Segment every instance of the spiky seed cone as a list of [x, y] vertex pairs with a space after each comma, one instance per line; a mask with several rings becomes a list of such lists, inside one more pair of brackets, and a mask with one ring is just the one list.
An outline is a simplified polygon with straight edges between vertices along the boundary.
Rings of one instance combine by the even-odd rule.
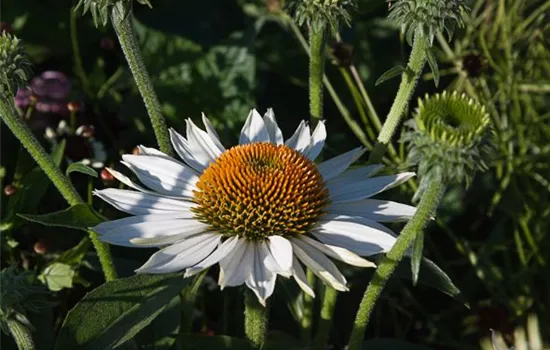
[[321, 31], [327, 29], [333, 34], [337, 32], [339, 26], [342, 22], [348, 25], [350, 24], [350, 16], [347, 9], [354, 6], [353, 0], [290, 0], [285, 4], [289, 13], [293, 14], [298, 25], [306, 24], [313, 31]]
[[7, 94], [13, 96], [14, 96], [18, 88], [22, 88], [26, 86], [29, 79], [32, 73], [31, 68], [31, 64], [20, 40], [14, 36], [5, 32], [0, 37], [0, 93], [3, 95]]
[[465, 182], [468, 186], [476, 171], [485, 170], [491, 153], [490, 138], [490, 118], [485, 108], [463, 94], [443, 92], [420, 100], [414, 118], [406, 123], [412, 128], [403, 137], [409, 150], [407, 161], [409, 165], [418, 167], [418, 175], [421, 180], [420, 193], [430, 181], [437, 180], [446, 183], [460, 183]]
[[[75, 11], [80, 11], [81, 9], [84, 16], [87, 12], [91, 13], [95, 26], [98, 27], [101, 25], [105, 26], [108, 22], [111, 9], [114, 5], [117, 10], [119, 18], [125, 18], [129, 13], [132, 7], [132, 0], [80, 0], [76, 6]], [[152, 7], [149, 0], [137, 0], [140, 4]]]

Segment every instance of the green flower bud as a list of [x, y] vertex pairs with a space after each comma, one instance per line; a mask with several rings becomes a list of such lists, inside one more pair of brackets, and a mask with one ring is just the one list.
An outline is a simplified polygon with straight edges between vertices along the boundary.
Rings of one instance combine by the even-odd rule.
[[432, 44], [435, 33], [446, 31], [450, 39], [456, 25], [463, 26], [462, 15], [463, 11], [467, 8], [463, 0], [398, 0], [394, 3], [392, 3], [389, 18], [394, 20], [401, 25], [402, 32], [406, 34], [407, 41], [412, 46], [414, 35], [420, 35], [428, 38], [428, 43]]
[[[109, 17], [113, 6], [116, 10], [115, 14], [121, 19], [125, 18], [129, 14], [132, 7], [132, 0], [80, 0], [76, 6], [75, 11], [82, 9], [82, 14], [91, 13], [95, 26], [99, 27], [100, 24], [104, 26], [108, 23]], [[140, 4], [149, 6], [151, 8], [150, 0], [137, 0]]]
[[32, 73], [31, 68], [31, 64], [25, 51], [19, 39], [12, 35], [4, 32], [0, 37], [0, 91], [1, 95], [8, 94], [12, 96], [16, 94], [17, 89], [25, 87]]
[[407, 143], [409, 151], [407, 161], [409, 165], [418, 167], [418, 175], [421, 180], [418, 196], [430, 181], [437, 180], [447, 184], [464, 182], [469, 185], [476, 171], [487, 169], [487, 161], [491, 156], [490, 135], [490, 118], [485, 108], [463, 94], [461, 95], [455, 92], [451, 94], [445, 92], [431, 96], [426, 96], [424, 100], [420, 99], [414, 118], [406, 123], [412, 129], [404, 134], [403, 141]]
[[290, 0], [286, 5], [289, 12], [294, 14], [297, 24], [300, 25], [307, 24], [310, 30], [318, 32], [329, 28], [333, 34], [337, 32], [339, 25], [343, 22], [349, 25], [350, 23], [350, 16], [347, 9], [354, 6], [353, 0]]

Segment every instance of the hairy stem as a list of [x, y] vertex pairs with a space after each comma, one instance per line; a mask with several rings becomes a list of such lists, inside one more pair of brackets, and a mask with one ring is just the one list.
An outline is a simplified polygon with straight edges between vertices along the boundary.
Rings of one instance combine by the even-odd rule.
[[335, 308], [338, 295], [338, 292], [334, 289], [326, 285], [324, 293], [323, 300], [318, 328], [316, 336], [314, 349], [320, 350], [324, 350], [328, 341], [330, 334], [332, 324], [332, 320]]
[[7, 326], [19, 350], [34, 350], [35, 346], [32, 337], [31, 331], [29, 327], [14, 319], [9, 319], [7, 322]]
[[426, 40], [423, 36], [415, 36], [407, 68], [401, 77], [401, 82], [396, 96], [386, 119], [379, 134], [377, 143], [369, 158], [369, 163], [379, 163], [381, 160], [390, 142], [392, 137], [400, 123], [402, 117], [405, 112], [416, 86], [417, 81], [420, 76], [426, 61], [426, 49], [428, 44]]
[[[0, 98], [0, 112], [2, 119], [49, 178], [61, 194], [70, 205], [76, 205], [84, 202], [69, 180], [56, 165], [50, 156], [38, 141], [26, 124], [18, 115], [14, 107], [13, 99], [8, 99], [5, 95]], [[106, 280], [108, 281], [116, 278], [116, 273], [112, 261], [108, 246], [98, 240], [97, 232], [89, 231], [90, 237], [97, 252]]]
[[[300, 320], [300, 328], [301, 326], [300, 338], [301, 344], [305, 346], [309, 346], [311, 341], [312, 326], [312, 322], [314, 302], [314, 298], [308, 294], [301, 292], [303, 296], [303, 314]], [[307, 278], [308, 284], [314, 288], [315, 284], [315, 277], [313, 273], [310, 269], [307, 269]]]
[[264, 344], [268, 326], [268, 307], [260, 304], [255, 294], [251, 290], [247, 289], [245, 293], [245, 335], [255, 348], [260, 349]]
[[310, 115], [312, 127], [315, 127], [318, 122], [323, 118], [323, 82], [325, 62], [326, 39], [326, 30], [323, 28], [315, 30], [310, 28], [309, 44], [310, 48], [309, 75], [309, 88], [310, 110]]
[[111, 18], [113, 25], [118, 37], [120, 44], [143, 100], [151, 121], [160, 151], [170, 155], [173, 154], [168, 130], [163, 116], [161, 110], [161, 106], [155, 91], [149, 74], [144, 63], [132, 25], [132, 14], [130, 13], [123, 18], [118, 14], [117, 9], [113, 6]]
[[438, 206], [446, 187], [440, 182], [434, 181], [428, 185], [414, 215], [404, 228], [393, 246], [380, 263], [371, 280], [364, 294], [356, 316], [350, 339], [348, 350], [357, 350], [361, 349], [365, 331], [369, 321], [372, 312], [380, 294], [388, 280], [412, 243], [418, 234], [432, 218]]

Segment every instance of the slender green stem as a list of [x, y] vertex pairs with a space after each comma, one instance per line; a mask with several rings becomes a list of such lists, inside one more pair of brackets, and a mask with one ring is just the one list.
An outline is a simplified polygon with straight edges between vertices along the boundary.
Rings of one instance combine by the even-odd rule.
[[396, 96], [378, 137], [378, 141], [374, 149], [369, 158], [369, 163], [379, 163], [385, 151], [391, 141], [392, 137], [400, 123], [402, 117], [405, 112], [414, 91], [417, 81], [420, 76], [426, 61], [426, 50], [428, 43], [426, 39], [422, 36], [415, 36], [415, 37], [407, 68], [407, 69], [402, 75], [400, 85]]
[[410, 246], [420, 231], [421, 231], [434, 215], [446, 187], [440, 182], [434, 181], [428, 185], [414, 215], [404, 228], [393, 246], [387, 254], [381, 261], [370, 282], [364, 294], [356, 316], [348, 348], [350, 350], [359, 350], [363, 341], [365, 331], [377, 300], [386, 283]]
[[[69, 180], [56, 165], [50, 156], [34, 136], [24, 121], [18, 116], [12, 99], [2, 96], [0, 99], [0, 112], [2, 119], [37, 163], [50, 179], [61, 194], [70, 205], [75, 205], [84, 202]], [[116, 278], [116, 273], [112, 261], [108, 245], [99, 241], [97, 233], [89, 231], [90, 237], [97, 252], [106, 280], [108, 281]]]
[[[300, 328], [301, 326], [300, 338], [301, 344], [305, 346], [309, 346], [311, 341], [312, 326], [312, 322], [314, 302], [314, 298], [308, 294], [302, 292], [303, 298], [303, 314], [300, 320]], [[307, 269], [307, 276], [308, 284], [314, 288], [315, 284], [315, 277], [313, 273], [310, 269]]]
[[71, 42], [73, 53], [73, 57], [75, 61], [75, 72], [81, 81], [84, 92], [90, 97], [92, 97], [92, 93], [89, 81], [84, 68], [78, 42], [77, 18], [81, 16], [75, 11], [75, 7], [72, 7], [70, 11], [70, 32]]
[[330, 334], [332, 323], [333, 316], [335, 308], [338, 295], [338, 292], [334, 289], [326, 285], [324, 293], [323, 300], [318, 328], [316, 336], [314, 349], [320, 350], [324, 350], [328, 341]]
[[116, 8], [113, 6], [111, 19], [119, 40], [120, 44], [132, 73], [149, 115], [160, 150], [165, 153], [171, 155], [173, 154], [168, 130], [163, 116], [161, 111], [161, 107], [150, 77], [143, 60], [132, 25], [132, 16], [131, 12], [123, 18], [120, 18]]
[[310, 29], [309, 43], [310, 49], [309, 74], [309, 88], [310, 110], [310, 115], [312, 126], [314, 128], [318, 121], [322, 120], [323, 114], [323, 82], [325, 62], [327, 37], [325, 28], [320, 28], [315, 30], [312, 26]]
[[14, 319], [9, 319], [7, 322], [7, 326], [12, 336], [16, 343], [19, 350], [34, 350], [35, 346], [32, 337], [31, 331], [29, 327]]
[[245, 293], [245, 335], [255, 348], [260, 349], [264, 344], [268, 326], [268, 315], [269, 311], [267, 306], [265, 307], [260, 304], [255, 294], [251, 290], [247, 289]]

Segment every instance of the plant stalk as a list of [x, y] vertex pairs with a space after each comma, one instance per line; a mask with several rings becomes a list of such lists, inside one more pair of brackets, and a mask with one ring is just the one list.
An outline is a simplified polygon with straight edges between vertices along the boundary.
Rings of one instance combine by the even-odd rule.
[[269, 314], [268, 306], [261, 305], [256, 296], [251, 290], [247, 289], [245, 293], [245, 334], [248, 339], [256, 349], [260, 349], [264, 344], [268, 326], [268, 312]]
[[401, 232], [397, 240], [386, 256], [382, 259], [371, 280], [364, 294], [356, 316], [349, 343], [348, 350], [357, 350], [361, 349], [365, 331], [371, 315], [380, 294], [386, 283], [405, 254], [407, 250], [419, 233], [433, 217], [445, 190], [445, 186], [441, 182], [433, 181], [427, 187], [414, 215]]
[[426, 49], [429, 45], [424, 36], [416, 35], [413, 44], [406, 71], [402, 73], [400, 86], [389, 113], [383, 125], [378, 137], [378, 141], [370, 155], [369, 160], [369, 164], [379, 163], [381, 160], [390, 142], [392, 137], [400, 123], [402, 117], [405, 112], [413, 93], [426, 61]]
[[151, 121], [157, 141], [159, 147], [161, 151], [169, 155], [173, 155], [168, 129], [161, 111], [161, 106], [155, 91], [149, 74], [144, 63], [131, 22], [133, 17], [131, 11], [124, 18], [120, 18], [117, 8], [113, 6], [111, 17], [111, 21], [119, 40], [122, 49], [134, 78], [139, 91], [142, 97]]
[[325, 286], [320, 318], [317, 332], [316, 336], [314, 349], [320, 350], [324, 350], [329, 339], [332, 324], [332, 320], [335, 308], [338, 295], [338, 291], [328, 286]]
[[19, 350], [34, 350], [35, 348], [32, 336], [31, 331], [28, 326], [26, 326], [20, 322], [14, 319], [7, 319], [7, 326]]
[[309, 71], [309, 88], [310, 110], [310, 116], [313, 129], [319, 121], [323, 119], [323, 82], [325, 62], [327, 36], [325, 27], [315, 29], [311, 26], [310, 30], [309, 41], [310, 50]]
[[[38, 141], [26, 124], [19, 116], [14, 106], [13, 99], [9, 100], [4, 95], [0, 99], [0, 112], [2, 119], [41, 168], [46, 174], [67, 202], [71, 205], [79, 204], [84, 202], [69, 180], [56, 165], [50, 156]], [[88, 231], [99, 258], [105, 277], [107, 281], [115, 279], [116, 275], [108, 245], [99, 241], [97, 233], [92, 231]]]

